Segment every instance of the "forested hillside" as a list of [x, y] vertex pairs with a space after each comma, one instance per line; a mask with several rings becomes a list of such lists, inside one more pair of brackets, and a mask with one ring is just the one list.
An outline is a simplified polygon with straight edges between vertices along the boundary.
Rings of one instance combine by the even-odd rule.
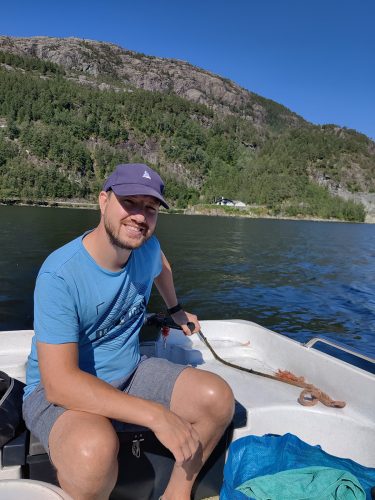
[[363, 221], [365, 214], [364, 207], [333, 195], [337, 186], [349, 192], [375, 192], [375, 144], [365, 136], [333, 125], [313, 126], [276, 103], [257, 97], [266, 110], [258, 121], [239, 109], [220, 109], [216, 106], [187, 99], [172, 92], [140, 89], [112, 74], [87, 75], [83, 70], [72, 70], [49, 61], [8, 51], [0, 49], [0, 198], [4, 200], [20, 199], [41, 201], [62, 199], [95, 200], [106, 174], [119, 162], [147, 162], [162, 174], [167, 182], [167, 197], [176, 208], [210, 202], [218, 196], [240, 199], [248, 204], [265, 206], [270, 214], [297, 215]]

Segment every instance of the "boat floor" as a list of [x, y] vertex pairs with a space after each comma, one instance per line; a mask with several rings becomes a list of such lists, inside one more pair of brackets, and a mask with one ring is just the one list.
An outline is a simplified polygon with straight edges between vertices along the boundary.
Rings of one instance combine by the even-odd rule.
[[[279, 369], [289, 370], [328, 393], [334, 399], [347, 401], [347, 406], [342, 409], [328, 407], [319, 402], [317, 405], [307, 407], [298, 403], [298, 398], [302, 389], [278, 381], [247, 373], [227, 366], [216, 360], [203, 342], [195, 335], [188, 338], [182, 336], [180, 332], [172, 331], [165, 350], [162, 340], [157, 354], [177, 362], [189, 363], [201, 369], [216, 373], [226, 380], [232, 388], [236, 399], [247, 411], [247, 426], [235, 430], [233, 440], [249, 434], [262, 435], [269, 433], [278, 434], [293, 433], [308, 443], [314, 445], [320, 444], [324, 450], [334, 455], [352, 459], [363, 465], [375, 467], [375, 448], [368, 445], [375, 442], [375, 426], [373, 411], [374, 398], [362, 404], [358, 401], [355, 383], [352, 391], [343, 385], [343, 376], [350, 377], [358, 384], [358, 369], [317, 351], [310, 351], [298, 343], [253, 324], [253, 329], [246, 328], [239, 329], [236, 321], [236, 335], [231, 336], [231, 325], [229, 321], [223, 329], [223, 322], [202, 322], [202, 330], [219, 356], [230, 362], [261, 372], [273, 374]], [[375, 376], [361, 373], [363, 381], [372, 382], [371, 389], [375, 388]], [[348, 453], [348, 443], [353, 439], [353, 445]]]

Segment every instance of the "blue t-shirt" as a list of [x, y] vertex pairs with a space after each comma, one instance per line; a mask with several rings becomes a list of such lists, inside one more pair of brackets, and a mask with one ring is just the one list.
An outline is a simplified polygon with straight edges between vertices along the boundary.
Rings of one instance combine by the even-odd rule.
[[160, 274], [162, 268], [160, 244], [154, 235], [138, 249], [133, 250], [125, 267], [120, 272], [112, 272], [100, 267], [86, 250], [82, 242], [86, 233], [52, 253], [43, 264], [37, 278], [34, 297], [34, 335], [27, 366], [25, 398], [34, 390], [40, 381], [36, 344], [37, 341], [53, 344], [77, 342], [79, 350], [79, 368], [108, 382], [122, 379], [133, 372], [140, 359], [138, 334], [142, 325], [154, 278]]

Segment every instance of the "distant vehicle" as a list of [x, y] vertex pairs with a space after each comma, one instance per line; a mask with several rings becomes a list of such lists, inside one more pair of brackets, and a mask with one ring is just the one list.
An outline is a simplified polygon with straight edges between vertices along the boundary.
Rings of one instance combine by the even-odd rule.
[[239, 207], [246, 207], [246, 204], [241, 201], [237, 200], [233, 200], [222, 197], [219, 197], [219, 198], [215, 200], [215, 204], [218, 205], [232, 206]]
[[216, 205], [220, 205], [233, 206], [235, 205], [233, 200], [228, 199], [223, 197], [221, 197], [216, 201]]

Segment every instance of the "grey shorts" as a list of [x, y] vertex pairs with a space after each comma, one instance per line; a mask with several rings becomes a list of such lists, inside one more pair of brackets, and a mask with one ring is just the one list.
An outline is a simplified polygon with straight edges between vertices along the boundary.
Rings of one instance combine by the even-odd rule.
[[[188, 366], [176, 364], [161, 358], [146, 358], [141, 361], [132, 375], [124, 380], [112, 383], [117, 388], [129, 394], [140, 398], [157, 402], [168, 408], [170, 407], [170, 402], [174, 385], [179, 375]], [[23, 417], [27, 427], [32, 433], [41, 443], [47, 452], [49, 452], [48, 440], [52, 428], [58, 417], [66, 411], [65, 408], [52, 404], [46, 400], [43, 386], [40, 383], [36, 388], [25, 400], [23, 404]], [[135, 429], [140, 429], [140, 427], [134, 425], [112, 420], [112, 424], [117, 432]]]

